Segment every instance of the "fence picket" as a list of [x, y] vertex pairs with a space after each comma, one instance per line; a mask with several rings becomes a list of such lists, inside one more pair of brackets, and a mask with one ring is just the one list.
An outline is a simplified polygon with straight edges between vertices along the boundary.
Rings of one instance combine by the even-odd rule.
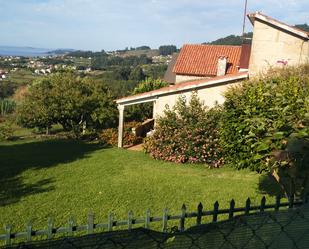
[[280, 196], [276, 196], [275, 210], [275, 211], [279, 211], [281, 198]]
[[94, 213], [91, 211], [88, 215], [87, 229], [87, 233], [89, 234], [93, 234], [94, 232]]
[[265, 210], [266, 201], [266, 197], [264, 195], [261, 201], [260, 210], [260, 212], [264, 212]]
[[230, 203], [229, 215], [229, 219], [233, 218], [234, 214], [235, 202], [233, 198]]
[[27, 236], [26, 239], [27, 237], [27, 242], [30, 242], [31, 241], [32, 231], [32, 225], [31, 221], [29, 221], [26, 227]]
[[218, 201], [214, 203], [213, 210], [205, 211], [201, 202], [197, 208], [197, 212], [189, 213], [184, 203], [182, 207], [180, 215], [168, 215], [168, 209], [164, 209], [163, 213], [163, 217], [151, 217], [151, 213], [149, 209], [145, 213], [145, 218], [141, 219], [134, 219], [132, 210], [128, 214], [128, 220], [122, 221], [118, 221], [114, 220], [113, 214], [109, 212], [107, 224], [94, 224], [94, 215], [91, 211], [88, 216], [88, 221], [86, 226], [76, 226], [73, 218], [71, 216], [66, 226], [57, 228], [54, 228], [54, 222], [52, 218], [48, 218], [47, 229], [35, 231], [33, 229], [33, 225], [29, 222], [26, 226], [26, 232], [12, 233], [12, 227], [9, 225], [4, 226], [5, 233], [0, 235], [0, 242], [3, 241], [6, 246], [11, 245], [13, 239], [24, 237], [24, 240], [28, 241], [32, 241], [34, 236], [46, 234], [48, 239], [52, 239], [56, 233], [66, 233], [71, 237], [75, 231], [86, 231], [90, 234], [94, 233], [94, 229], [99, 228], [106, 228], [107, 226], [108, 231], [113, 231], [113, 227], [128, 225], [128, 229], [131, 230], [135, 224], [144, 224], [145, 228], [149, 229], [152, 222], [157, 222], [162, 221], [162, 232], [168, 232], [168, 220], [179, 220], [179, 231], [185, 231], [185, 222], [187, 218], [196, 218], [196, 224], [198, 225], [202, 224], [202, 218], [205, 216], [212, 216], [212, 222], [217, 222], [219, 215], [228, 214], [229, 219], [233, 218], [235, 214], [244, 212], [247, 216], [251, 211], [258, 212], [263, 212], [267, 210], [275, 209], [277, 211], [282, 207], [292, 207], [307, 203], [309, 195], [305, 195], [303, 200], [298, 200], [296, 201], [291, 197], [288, 202], [281, 202], [280, 196], [276, 197], [276, 204], [266, 205], [266, 197], [262, 198], [259, 206], [251, 205], [251, 199], [247, 198], [245, 207], [235, 208], [235, 201], [231, 199], [229, 209], [223, 209], [219, 210], [219, 205]]
[[251, 201], [249, 197], [246, 201], [245, 210], [245, 214], [248, 215], [250, 211], [251, 203]]
[[180, 224], [179, 229], [181, 232], [185, 230], [185, 225], [186, 211], [186, 207], [184, 203], [181, 209], [181, 213]]
[[74, 221], [73, 217], [70, 217], [68, 221], [68, 227], [67, 232], [69, 236], [73, 236], [73, 231]]
[[151, 212], [150, 214], [150, 209], [147, 209], [146, 213], [145, 222], [145, 228], [148, 229], [150, 228], [150, 216]]
[[217, 222], [218, 213], [219, 209], [219, 203], [217, 200], [214, 204], [213, 218], [212, 222]]
[[11, 234], [12, 226], [10, 225], [5, 225], [4, 228], [6, 235], [5, 241], [5, 245], [11, 245]]
[[201, 202], [200, 202], [197, 208], [197, 218], [196, 223], [197, 225], [201, 225], [202, 217], [203, 210], [203, 206]]
[[109, 213], [108, 218], [108, 231], [112, 231], [113, 229], [113, 214], [111, 213]]
[[133, 216], [133, 212], [131, 211], [129, 211], [128, 216], [128, 229], [129, 231], [132, 230], [132, 224]]
[[163, 232], [167, 232], [167, 228], [168, 216], [168, 209], [164, 209], [163, 213], [162, 226], [162, 230]]
[[47, 237], [49, 240], [52, 239], [53, 235], [53, 220], [50, 216], [48, 219], [47, 232]]
[[289, 199], [289, 208], [293, 208], [294, 204], [294, 195], [291, 195]]

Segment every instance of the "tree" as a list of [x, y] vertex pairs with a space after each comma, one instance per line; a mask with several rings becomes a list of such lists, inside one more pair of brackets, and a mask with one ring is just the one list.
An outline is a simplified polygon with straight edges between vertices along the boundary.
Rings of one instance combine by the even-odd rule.
[[174, 45], [162, 45], [164, 46], [160, 46], [159, 49], [159, 54], [164, 56], [173, 54], [173, 53], [177, 52], [177, 47]]
[[39, 127], [37, 128], [46, 129], [47, 134], [49, 133], [49, 129], [54, 122], [54, 114], [51, 106], [52, 102], [51, 98], [50, 93], [52, 86], [50, 81], [46, 79], [43, 80], [35, 81], [32, 86], [29, 87], [28, 91], [25, 95], [24, 98], [18, 106], [17, 111], [18, 123], [25, 127], [30, 128]]
[[[144, 121], [145, 119], [152, 118], [153, 114], [153, 103], [142, 103], [144, 104], [134, 105], [129, 107], [126, 113], [127, 113], [127, 119], [137, 121]], [[151, 78], [147, 78], [147, 79], [141, 82], [134, 88], [133, 93], [134, 94], [138, 94], [162, 88], [163, 87], [168, 86], [168, 83], [167, 83], [160, 79], [155, 80]]]
[[70, 72], [52, 75], [38, 82], [29, 88], [29, 93], [20, 106], [18, 114], [19, 120], [22, 125], [28, 127], [44, 127], [48, 128], [53, 124], [60, 123], [66, 131], [73, 131], [76, 136], [83, 132], [88, 128], [96, 129], [101, 128], [107, 128], [115, 125], [117, 115], [117, 111], [110, 91], [102, 85], [93, 82], [87, 78], [83, 79], [76, 77]]
[[129, 76], [129, 80], [133, 80], [139, 82], [145, 80], [145, 76], [146, 77], [143, 70], [140, 66], [138, 66], [134, 68], [131, 72]]

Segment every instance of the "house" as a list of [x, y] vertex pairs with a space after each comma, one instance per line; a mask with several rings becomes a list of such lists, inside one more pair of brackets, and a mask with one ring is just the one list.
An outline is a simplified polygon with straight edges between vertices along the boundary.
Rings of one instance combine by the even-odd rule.
[[278, 21], [259, 12], [249, 14], [248, 16], [254, 28], [252, 44], [252, 48], [249, 66], [249, 73], [250, 77], [257, 76], [262, 73], [264, 73], [271, 67], [283, 66], [288, 65], [293, 66], [309, 62], [309, 33]]
[[271, 67], [280, 67], [288, 65], [297, 65], [309, 62], [309, 33], [285, 24], [258, 12], [247, 15], [253, 26], [253, 36], [252, 45], [232, 46], [200, 45], [184, 45], [179, 54], [174, 61], [172, 60], [173, 65], [169, 67], [167, 74], [174, 80], [170, 86], [144, 93], [126, 97], [116, 100], [119, 111], [119, 126], [118, 147], [122, 147], [124, 112], [126, 106], [149, 102], [153, 102], [153, 118], [162, 115], [166, 105], [173, 106], [181, 95], [190, 98], [193, 91], [197, 92], [198, 96], [207, 106], [212, 107], [217, 103], [222, 104], [224, 100], [223, 94], [229, 87], [237, 85], [251, 77], [257, 77], [266, 71]]

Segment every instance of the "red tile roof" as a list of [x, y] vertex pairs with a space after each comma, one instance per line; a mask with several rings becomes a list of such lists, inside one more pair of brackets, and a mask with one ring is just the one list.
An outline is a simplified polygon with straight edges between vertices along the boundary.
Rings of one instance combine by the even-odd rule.
[[136, 102], [149, 98], [154, 98], [161, 95], [173, 94], [177, 92], [188, 91], [209, 86], [211, 85], [220, 84], [224, 84], [230, 82], [239, 81], [244, 80], [248, 78], [248, 72], [241, 72], [243, 73], [239, 73], [222, 76], [215, 77], [206, 79], [191, 81], [179, 83], [175, 85], [170, 85], [170, 86], [148, 92], [143, 93], [126, 97], [119, 99], [115, 100], [117, 104], [128, 104], [130, 101], [131, 105], [135, 100]]
[[228, 65], [227, 74], [233, 74], [238, 72], [238, 65], [240, 60], [241, 50], [241, 46], [212, 45], [190, 45], [188, 44], [183, 46], [181, 50], [175, 66], [173, 72], [177, 74], [187, 75], [206, 76], [217, 76], [217, 66], [219, 57], [224, 56], [228, 57]]

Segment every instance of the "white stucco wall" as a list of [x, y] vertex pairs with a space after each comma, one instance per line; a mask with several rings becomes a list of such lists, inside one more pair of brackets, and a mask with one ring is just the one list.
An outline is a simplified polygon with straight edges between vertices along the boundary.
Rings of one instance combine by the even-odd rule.
[[[201, 101], [203, 101], [205, 105], [209, 107], [214, 107], [215, 103], [222, 104], [225, 100], [223, 96], [224, 93], [228, 88], [241, 84], [241, 82], [237, 82], [235, 83], [231, 83], [223, 85], [210, 86], [207, 88], [197, 90], [198, 95]], [[155, 118], [164, 114], [165, 107], [167, 105], [171, 108], [174, 106], [177, 100], [180, 96], [184, 96], [189, 100], [192, 94], [192, 90], [187, 92], [177, 93], [171, 95], [165, 96], [161, 96], [155, 101], [154, 110], [154, 116]]]
[[293, 66], [309, 62], [309, 42], [303, 39], [289, 33], [282, 31], [260, 21], [256, 20], [254, 24], [254, 31], [251, 54], [249, 67], [249, 71], [250, 77], [265, 73], [270, 67], [276, 67], [283, 66], [277, 61], [282, 60], [287, 61], [287, 65]]

